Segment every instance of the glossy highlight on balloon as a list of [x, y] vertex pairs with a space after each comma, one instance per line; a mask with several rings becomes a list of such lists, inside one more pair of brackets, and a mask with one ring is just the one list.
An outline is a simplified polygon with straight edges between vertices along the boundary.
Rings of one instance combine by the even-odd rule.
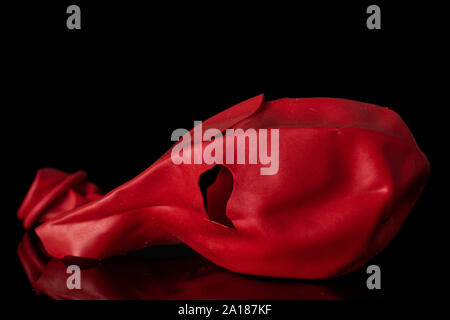
[[[137, 177], [103, 195], [95, 185], [87, 181], [83, 171], [70, 174], [54, 169], [43, 169], [39, 171], [18, 213], [26, 229], [34, 228], [46, 251], [54, 258], [76, 257], [102, 259], [155, 245], [185, 244], [213, 263], [228, 270], [249, 275], [305, 279], [330, 278], [345, 274], [362, 266], [386, 247], [401, 226], [422, 192], [429, 174], [429, 162], [417, 145], [411, 132], [398, 114], [387, 108], [351, 100], [332, 98], [287, 98], [265, 102], [262, 94], [236, 105], [203, 122], [203, 129], [279, 129], [279, 171], [273, 175], [260, 175], [260, 164], [223, 164], [217, 168], [214, 164], [173, 164], [169, 151]], [[200, 178], [218, 168], [218, 172], [204, 193], [199, 186]], [[191, 148], [205, 148], [209, 143], [204, 143]]]

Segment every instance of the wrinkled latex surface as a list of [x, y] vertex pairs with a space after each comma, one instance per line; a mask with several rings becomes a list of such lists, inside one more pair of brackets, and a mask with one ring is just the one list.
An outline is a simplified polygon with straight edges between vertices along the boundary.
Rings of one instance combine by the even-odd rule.
[[[327, 278], [347, 273], [361, 266], [385, 248], [401, 226], [422, 191], [429, 173], [429, 162], [416, 144], [410, 131], [400, 117], [392, 110], [374, 105], [343, 99], [325, 98], [283, 99], [265, 102], [262, 94], [228, 109], [203, 122], [203, 129], [216, 128], [222, 131], [228, 128], [279, 128], [279, 172], [274, 175], [260, 175], [260, 165], [224, 164], [216, 179], [207, 191], [208, 213], [204, 207], [204, 201], [198, 185], [200, 175], [214, 166], [205, 164], [173, 164], [169, 151], [140, 175], [103, 196], [96, 186], [87, 181], [84, 171], [69, 174], [53, 169], [40, 170], [18, 213], [26, 228], [34, 227], [47, 252], [58, 259], [69, 256], [99, 259], [155, 245], [183, 242], [214, 263], [229, 270], [247, 274], [296, 278]], [[205, 144], [192, 148], [205, 148]]]

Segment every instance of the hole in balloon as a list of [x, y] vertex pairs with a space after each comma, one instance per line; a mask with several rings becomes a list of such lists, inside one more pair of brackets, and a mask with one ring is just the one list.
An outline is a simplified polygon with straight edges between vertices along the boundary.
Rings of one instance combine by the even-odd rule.
[[210, 220], [223, 225], [234, 228], [234, 227], [231, 221], [226, 215], [226, 205], [233, 189], [233, 177], [230, 171], [225, 166], [217, 165], [211, 169], [203, 173], [200, 177], [199, 182], [199, 186], [203, 197], [205, 210]]

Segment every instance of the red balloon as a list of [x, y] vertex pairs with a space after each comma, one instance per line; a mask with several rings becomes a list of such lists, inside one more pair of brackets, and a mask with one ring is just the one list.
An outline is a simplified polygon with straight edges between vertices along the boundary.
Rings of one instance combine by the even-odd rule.
[[296, 278], [327, 278], [345, 274], [361, 266], [385, 248], [403, 223], [423, 189], [429, 174], [429, 162], [417, 145], [411, 133], [398, 114], [389, 109], [370, 104], [343, 99], [325, 98], [282, 99], [264, 102], [262, 94], [228, 109], [203, 122], [203, 128], [232, 129], [279, 129], [279, 171], [273, 175], [260, 175], [261, 164], [223, 164], [217, 177], [206, 193], [207, 211], [198, 183], [201, 175], [215, 164], [173, 164], [169, 151], [140, 175], [103, 196], [95, 186], [87, 181], [83, 171], [71, 175], [52, 169], [41, 169], [18, 213], [26, 228], [37, 225], [36, 231], [48, 253], [57, 258], [69, 256], [100, 259], [158, 244], [169, 244], [183, 242], [217, 265], [236, 272], [257, 275]]

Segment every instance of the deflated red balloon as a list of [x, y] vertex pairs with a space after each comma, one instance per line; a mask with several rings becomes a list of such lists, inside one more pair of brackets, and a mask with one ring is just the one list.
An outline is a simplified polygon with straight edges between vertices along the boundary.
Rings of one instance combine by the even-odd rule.
[[[170, 151], [137, 177], [102, 196], [97, 187], [86, 181], [85, 172], [69, 174], [53, 169], [40, 170], [18, 213], [27, 229], [34, 226], [47, 252], [57, 258], [70, 256], [100, 259], [157, 244], [170, 244], [183, 242], [214, 263], [229, 270], [247, 274], [296, 278], [327, 278], [347, 273], [361, 266], [385, 248], [401, 226], [422, 191], [429, 173], [429, 164], [404, 122], [394, 111], [375, 105], [342, 99], [326, 98], [283, 99], [265, 102], [260, 95], [221, 112], [203, 123], [203, 129], [216, 128], [221, 132], [227, 129], [279, 129], [279, 167], [276, 174], [261, 175], [262, 164], [223, 164], [218, 175], [205, 194], [206, 203], [198, 184], [201, 175], [212, 168], [215, 164], [174, 164]], [[190, 146], [205, 149], [209, 143]]]

